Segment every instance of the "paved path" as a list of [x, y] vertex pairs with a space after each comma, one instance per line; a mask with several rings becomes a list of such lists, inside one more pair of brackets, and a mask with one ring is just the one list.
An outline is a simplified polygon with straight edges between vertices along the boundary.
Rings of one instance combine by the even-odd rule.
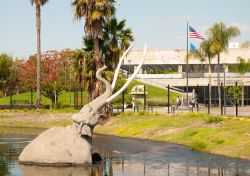
[[[238, 110], [238, 116], [250, 117], [250, 106], [247, 106], [241, 107], [239, 105]], [[235, 116], [236, 112], [236, 108], [234, 107], [226, 107], [226, 115], [229, 116]], [[221, 109], [218, 107], [214, 107], [210, 109], [211, 114], [221, 115]], [[168, 111], [168, 107], [162, 107], [158, 108], [154, 108], [153, 110], [154, 112], [158, 112], [167, 113]], [[184, 107], [179, 107], [176, 111], [176, 113], [181, 112], [191, 112], [188, 108]], [[200, 107], [199, 112], [203, 113], [207, 113], [208, 111], [207, 107]], [[197, 112], [197, 108], [193, 108], [193, 112]], [[132, 111], [132, 109], [127, 109], [124, 111]], [[171, 111], [171, 106], [170, 108], [170, 113]], [[116, 112], [116, 110], [113, 111]]]
[[[238, 110], [238, 116], [243, 116], [250, 117], [250, 106], [245, 106], [243, 107], [239, 107]], [[226, 115], [231, 116], [235, 116], [236, 112], [236, 108], [234, 107], [226, 107]], [[217, 107], [215, 108], [211, 108], [210, 112], [212, 113], [210, 114], [214, 114], [218, 115], [221, 114], [221, 109]], [[154, 111], [157, 112], [166, 112], [166, 113], [168, 112], [168, 108], [166, 107], [162, 107], [164, 108], [154, 108]], [[181, 107], [176, 110], [177, 114], [179, 112], [189, 112], [191, 111], [187, 108], [185, 107]], [[201, 107], [199, 110], [199, 112], [206, 113], [208, 112], [208, 109], [204, 107]], [[197, 112], [197, 108], [194, 108], [193, 111], [196, 112]], [[171, 112], [171, 107], [170, 110]]]

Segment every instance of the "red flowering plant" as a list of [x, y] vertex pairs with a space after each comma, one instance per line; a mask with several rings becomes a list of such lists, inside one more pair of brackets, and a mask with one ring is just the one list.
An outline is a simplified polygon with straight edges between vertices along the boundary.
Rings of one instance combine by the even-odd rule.
[[[42, 53], [41, 62], [41, 83], [42, 89], [41, 94], [52, 100], [52, 105], [57, 105], [58, 101], [58, 97], [63, 91], [68, 90], [69, 86], [69, 71], [71, 66], [68, 60], [70, 58], [71, 52], [69, 49], [66, 49], [61, 51], [53, 50]], [[27, 87], [36, 88], [36, 58], [37, 57], [33, 56], [23, 64], [19, 78], [21, 81], [23, 86]]]

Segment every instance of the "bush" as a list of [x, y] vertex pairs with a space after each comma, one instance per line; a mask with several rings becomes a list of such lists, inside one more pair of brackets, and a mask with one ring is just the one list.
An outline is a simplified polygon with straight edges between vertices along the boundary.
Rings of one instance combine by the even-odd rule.
[[150, 99], [147, 101], [147, 105], [150, 106], [167, 106], [167, 101], [163, 99]]
[[138, 114], [143, 116], [148, 115], [149, 115], [149, 112], [145, 111], [139, 111]]
[[209, 115], [205, 117], [206, 124], [207, 123], [217, 123], [223, 121], [223, 118], [219, 116], [215, 116]]
[[46, 104], [44, 105], [42, 105], [42, 109], [50, 109], [50, 105]]
[[199, 139], [194, 139], [196, 140], [192, 140], [191, 144], [191, 148], [194, 150], [201, 150], [207, 147], [207, 144], [203, 141]]
[[181, 136], [182, 136], [183, 139], [195, 136], [197, 133], [198, 135], [198, 131], [195, 129], [188, 129], [184, 131]]
[[212, 142], [213, 142], [217, 145], [223, 144], [225, 141], [223, 139], [217, 138], [215, 139], [213, 139]]

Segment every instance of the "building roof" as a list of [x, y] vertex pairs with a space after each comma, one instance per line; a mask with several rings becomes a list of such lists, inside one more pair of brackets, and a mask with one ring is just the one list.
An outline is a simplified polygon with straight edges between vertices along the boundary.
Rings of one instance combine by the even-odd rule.
[[[167, 64], [176, 65], [182, 65], [186, 64], [186, 50], [181, 50], [178, 49], [174, 50], [148, 50], [147, 53], [145, 60], [144, 65], [169, 65]], [[221, 53], [220, 62], [222, 64], [234, 64], [239, 62], [238, 59], [239, 56], [246, 59], [250, 59], [250, 49], [248, 48], [236, 48], [234, 49], [228, 49], [228, 52], [225, 52]], [[125, 59], [124, 61], [124, 65], [138, 65], [143, 52], [142, 50], [132, 50]], [[206, 62], [202, 62], [197, 59], [193, 58], [189, 58], [189, 64], [206, 64]], [[216, 57], [212, 59], [212, 64], [216, 64], [217, 62], [217, 57]]]

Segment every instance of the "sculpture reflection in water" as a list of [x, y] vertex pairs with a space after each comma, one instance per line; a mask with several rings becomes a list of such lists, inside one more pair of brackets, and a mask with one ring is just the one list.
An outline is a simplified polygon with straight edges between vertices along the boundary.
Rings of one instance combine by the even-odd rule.
[[90, 167], [50, 167], [34, 166], [20, 165], [24, 176], [45, 176], [49, 175], [58, 176], [110, 176], [133, 175], [143, 176], [150, 175], [156, 175], [177, 176], [190, 175], [190, 176], [194, 175], [199, 176], [246, 176], [247, 174], [243, 172], [239, 173], [237, 168], [210, 167], [201, 166], [197, 165], [189, 166], [187, 162], [186, 165], [183, 163], [163, 163], [157, 166], [156, 165], [147, 163], [147, 161], [136, 162], [129, 160], [125, 160], [123, 157], [119, 158], [112, 158], [112, 156], [108, 156], [107, 158], [103, 160], [102, 164], [89, 166]]
[[24, 176], [51, 176], [49, 175], [58, 176], [113, 176], [113, 172], [112, 161], [110, 157], [106, 158], [108, 159], [104, 159], [102, 163], [97, 165], [93, 165], [80, 167], [46, 167], [34, 165], [33, 166], [27, 165], [20, 165], [20, 167], [22, 171]]

